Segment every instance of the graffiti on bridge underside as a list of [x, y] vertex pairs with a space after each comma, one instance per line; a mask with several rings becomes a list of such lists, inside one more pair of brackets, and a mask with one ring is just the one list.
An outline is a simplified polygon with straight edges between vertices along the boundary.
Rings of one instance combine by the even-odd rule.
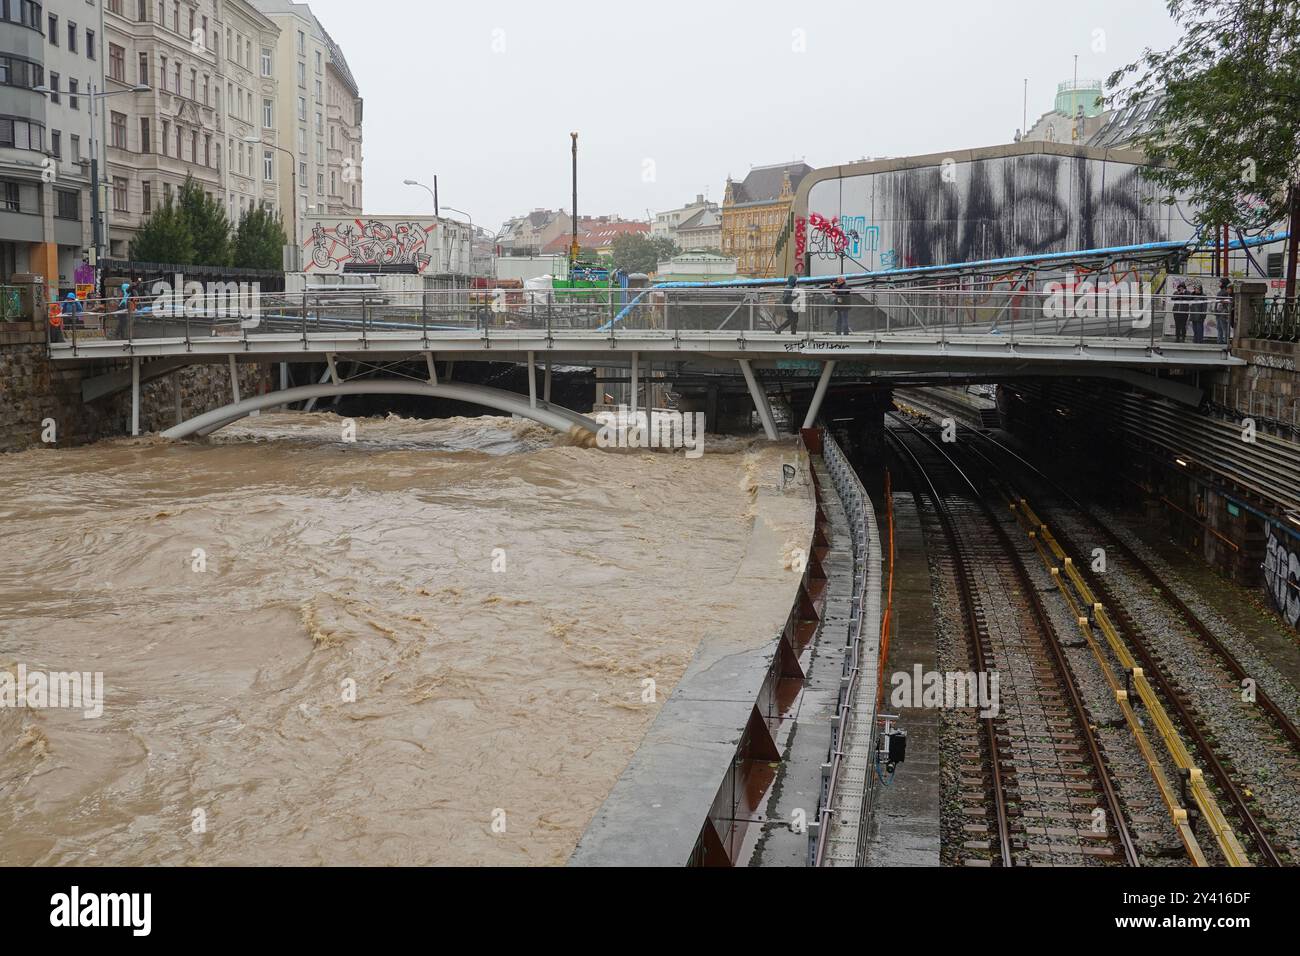
[[373, 219], [365, 222], [358, 219], [331, 227], [316, 222], [307, 243], [311, 255], [306, 271], [340, 272], [349, 264], [378, 266], [415, 265], [418, 272], [424, 272], [432, 260], [429, 236], [435, 225], [426, 226], [416, 221], [387, 222]]
[[1267, 537], [1265, 568], [1265, 586], [1273, 602], [1284, 619], [1291, 627], [1300, 629], [1300, 545], [1293, 539], [1280, 534], [1270, 522], [1266, 525]]

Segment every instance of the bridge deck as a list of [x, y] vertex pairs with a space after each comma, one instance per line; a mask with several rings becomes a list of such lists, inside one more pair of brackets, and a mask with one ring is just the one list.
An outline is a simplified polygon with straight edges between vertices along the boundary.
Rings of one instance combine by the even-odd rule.
[[349, 355], [361, 353], [396, 358], [435, 351], [440, 358], [489, 361], [521, 361], [531, 351], [576, 364], [621, 365], [635, 352], [651, 359], [675, 359], [695, 363], [747, 359], [760, 363], [792, 359], [855, 361], [898, 368], [953, 369], [1044, 366], [1121, 366], [1133, 368], [1223, 368], [1245, 364], [1222, 346], [1121, 336], [1009, 335], [984, 332], [881, 332], [838, 335], [819, 333], [796, 335], [766, 331], [620, 330], [613, 334], [587, 330], [410, 330], [398, 331], [283, 332], [201, 337], [169, 336], [121, 340], [84, 338], [50, 345], [51, 359], [57, 362], [83, 362], [97, 359], [183, 357], [192, 362], [226, 361], [228, 356], [265, 361], [324, 361], [325, 354]]

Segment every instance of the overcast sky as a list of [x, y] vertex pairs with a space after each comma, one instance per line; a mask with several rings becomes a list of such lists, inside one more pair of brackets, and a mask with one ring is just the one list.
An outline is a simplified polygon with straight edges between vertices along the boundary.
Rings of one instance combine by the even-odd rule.
[[741, 179], [752, 166], [803, 158], [814, 168], [867, 157], [908, 155], [1010, 142], [1022, 122], [1023, 82], [1029, 80], [1029, 123], [1051, 107], [1058, 82], [1071, 78], [1076, 53], [1080, 79], [1101, 78], [1150, 47], [1167, 48], [1179, 35], [1161, 0], [946, 0], [781, 2], [716, 0], [492, 2], [488, 0], [310, 0], [310, 6], [344, 50], [365, 100], [364, 145], [365, 212], [429, 214], [430, 196], [401, 182], [439, 177], [439, 199], [495, 231], [511, 214], [570, 205], [570, 130], [579, 131], [579, 213], [615, 213], [631, 218], [682, 205], [700, 193], [720, 202], [727, 175]]

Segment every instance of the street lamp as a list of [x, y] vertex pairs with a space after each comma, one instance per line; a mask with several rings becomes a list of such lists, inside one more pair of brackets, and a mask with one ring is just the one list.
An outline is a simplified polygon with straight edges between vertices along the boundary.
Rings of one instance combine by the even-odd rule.
[[413, 179], [407, 179], [403, 181], [403, 185], [414, 186], [427, 190], [434, 202], [435, 210], [435, 217], [440, 216], [437, 193], [428, 186]]
[[265, 142], [261, 137], [249, 135], [241, 138], [244, 143], [260, 145], [284, 153], [290, 157], [292, 228], [293, 236], [292, 244], [294, 252], [291, 258], [290, 267], [297, 268], [299, 250], [301, 246], [301, 239], [298, 226], [296, 172], [297, 159], [294, 153], [290, 150], [275, 144]]
[[[89, 139], [92, 218], [92, 234], [94, 255], [95, 284], [98, 288], [98, 279], [99, 261], [102, 257], [103, 234], [99, 198], [99, 145], [95, 135], [96, 104], [99, 99], [116, 95], [142, 93], [147, 93], [152, 91], [148, 85], [140, 84], [124, 89], [107, 91], [101, 91], [92, 83], [88, 93], [80, 94], [86, 96], [89, 101], [88, 117], [90, 122], [90, 134]], [[33, 92], [48, 96], [60, 92], [41, 84], [32, 88]]]

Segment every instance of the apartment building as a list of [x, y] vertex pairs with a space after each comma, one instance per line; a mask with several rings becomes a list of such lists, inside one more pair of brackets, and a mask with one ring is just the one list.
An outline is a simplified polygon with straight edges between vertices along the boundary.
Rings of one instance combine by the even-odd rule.
[[360, 215], [362, 207], [362, 99], [342, 52], [315, 17], [309, 5], [288, 0], [253, 0], [255, 6], [279, 29], [278, 40], [272, 52], [273, 70], [279, 81], [277, 98], [274, 106], [281, 151], [274, 151], [281, 208], [295, 213], [286, 216], [286, 226], [296, 233], [296, 246], [301, 249], [304, 241], [303, 226], [307, 216]]
[[70, 289], [75, 281], [75, 271], [93, 245], [90, 157], [91, 93], [104, 90], [102, 0], [0, 0], [0, 284], [16, 273], [44, 274], [50, 289]]

